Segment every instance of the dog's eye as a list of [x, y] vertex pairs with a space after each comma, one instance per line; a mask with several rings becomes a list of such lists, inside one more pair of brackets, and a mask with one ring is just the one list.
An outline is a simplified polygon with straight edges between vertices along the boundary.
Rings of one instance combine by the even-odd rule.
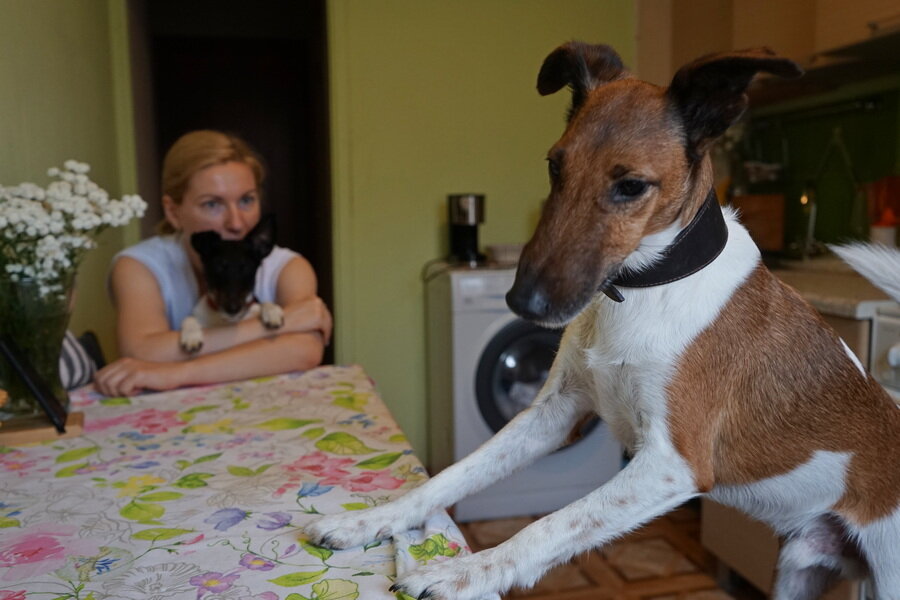
[[638, 179], [624, 179], [617, 182], [613, 188], [613, 202], [625, 202], [634, 200], [645, 192], [648, 186], [648, 182]]
[[554, 181], [558, 179], [560, 174], [560, 168], [558, 163], [552, 159], [548, 159], [548, 170], [551, 180]]

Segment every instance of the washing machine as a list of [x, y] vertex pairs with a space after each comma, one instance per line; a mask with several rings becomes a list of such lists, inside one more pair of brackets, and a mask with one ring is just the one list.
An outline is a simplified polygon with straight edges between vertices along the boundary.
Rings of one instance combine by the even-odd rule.
[[[515, 268], [456, 268], [444, 265], [426, 280], [429, 453], [428, 466], [432, 475], [468, 455], [491, 437], [520, 411], [529, 405], [546, 379], [563, 331], [545, 329], [516, 317], [506, 305], [505, 295], [514, 282]], [[621, 448], [605, 424], [597, 418], [583, 426], [581, 439], [545, 457], [484, 490], [459, 502], [455, 507], [454, 517], [461, 522], [551, 512], [587, 494], [615, 475], [621, 467]]]

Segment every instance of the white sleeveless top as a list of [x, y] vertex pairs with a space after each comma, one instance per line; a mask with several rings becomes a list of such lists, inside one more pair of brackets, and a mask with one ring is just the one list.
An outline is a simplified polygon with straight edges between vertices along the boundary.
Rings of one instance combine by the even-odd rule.
[[[198, 285], [187, 254], [180, 241], [173, 235], [168, 235], [149, 238], [116, 254], [112, 262], [123, 256], [133, 258], [148, 268], [155, 277], [160, 288], [166, 309], [166, 314], [171, 330], [178, 330], [183, 319], [190, 315], [199, 298]], [[254, 293], [259, 302], [275, 302], [278, 278], [283, 267], [291, 260], [301, 255], [291, 250], [276, 246], [273, 250], [263, 261], [257, 272]]]

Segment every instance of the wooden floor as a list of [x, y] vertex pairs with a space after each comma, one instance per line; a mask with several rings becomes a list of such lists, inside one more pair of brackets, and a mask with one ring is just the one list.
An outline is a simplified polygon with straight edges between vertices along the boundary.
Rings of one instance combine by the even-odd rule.
[[[729, 600], [762, 600], [764, 595], [742, 582], [730, 580], [728, 593], [717, 585], [715, 560], [699, 543], [699, 507], [692, 503], [654, 521], [630, 535], [599, 550], [590, 552], [552, 570], [531, 590], [515, 590], [503, 597], [508, 599], [547, 600]], [[460, 525], [474, 551], [491, 547], [505, 540], [535, 519], [524, 517], [501, 520], [474, 522]]]

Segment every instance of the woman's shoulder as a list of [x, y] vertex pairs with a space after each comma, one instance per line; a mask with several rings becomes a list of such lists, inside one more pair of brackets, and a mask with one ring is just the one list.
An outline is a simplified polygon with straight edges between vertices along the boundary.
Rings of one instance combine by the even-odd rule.
[[280, 265], [281, 267], [294, 258], [302, 257], [302, 255], [291, 249], [278, 246], [275, 246], [269, 255], [263, 260], [263, 264], [274, 265]]
[[138, 258], [145, 256], [168, 255], [177, 252], [182, 251], [182, 247], [175, 238], [175, 235], [165, 235], [161, 236], [154, 236], [141, 241], [120, 251], [116, 256], [129, 256]]
[[113, 260], [113, 263], [122, 257], [128, 257], [134, 259], [143, 264], [155, 272], [160, 269], [166, 269], [173, 268], [181, 270], [189, 260], [183, 247], [173, 235], [155, 236], [144, 240], [117, 253]]
[[276, 302], [278, 283], [281, 273], [290, 262], [296, 259], [306, 262], [302, 255], [287, 248], [276, 246], [272, 251], [263, 261], [257, 273], [255, 292], [258, 299], [263, 302]]

